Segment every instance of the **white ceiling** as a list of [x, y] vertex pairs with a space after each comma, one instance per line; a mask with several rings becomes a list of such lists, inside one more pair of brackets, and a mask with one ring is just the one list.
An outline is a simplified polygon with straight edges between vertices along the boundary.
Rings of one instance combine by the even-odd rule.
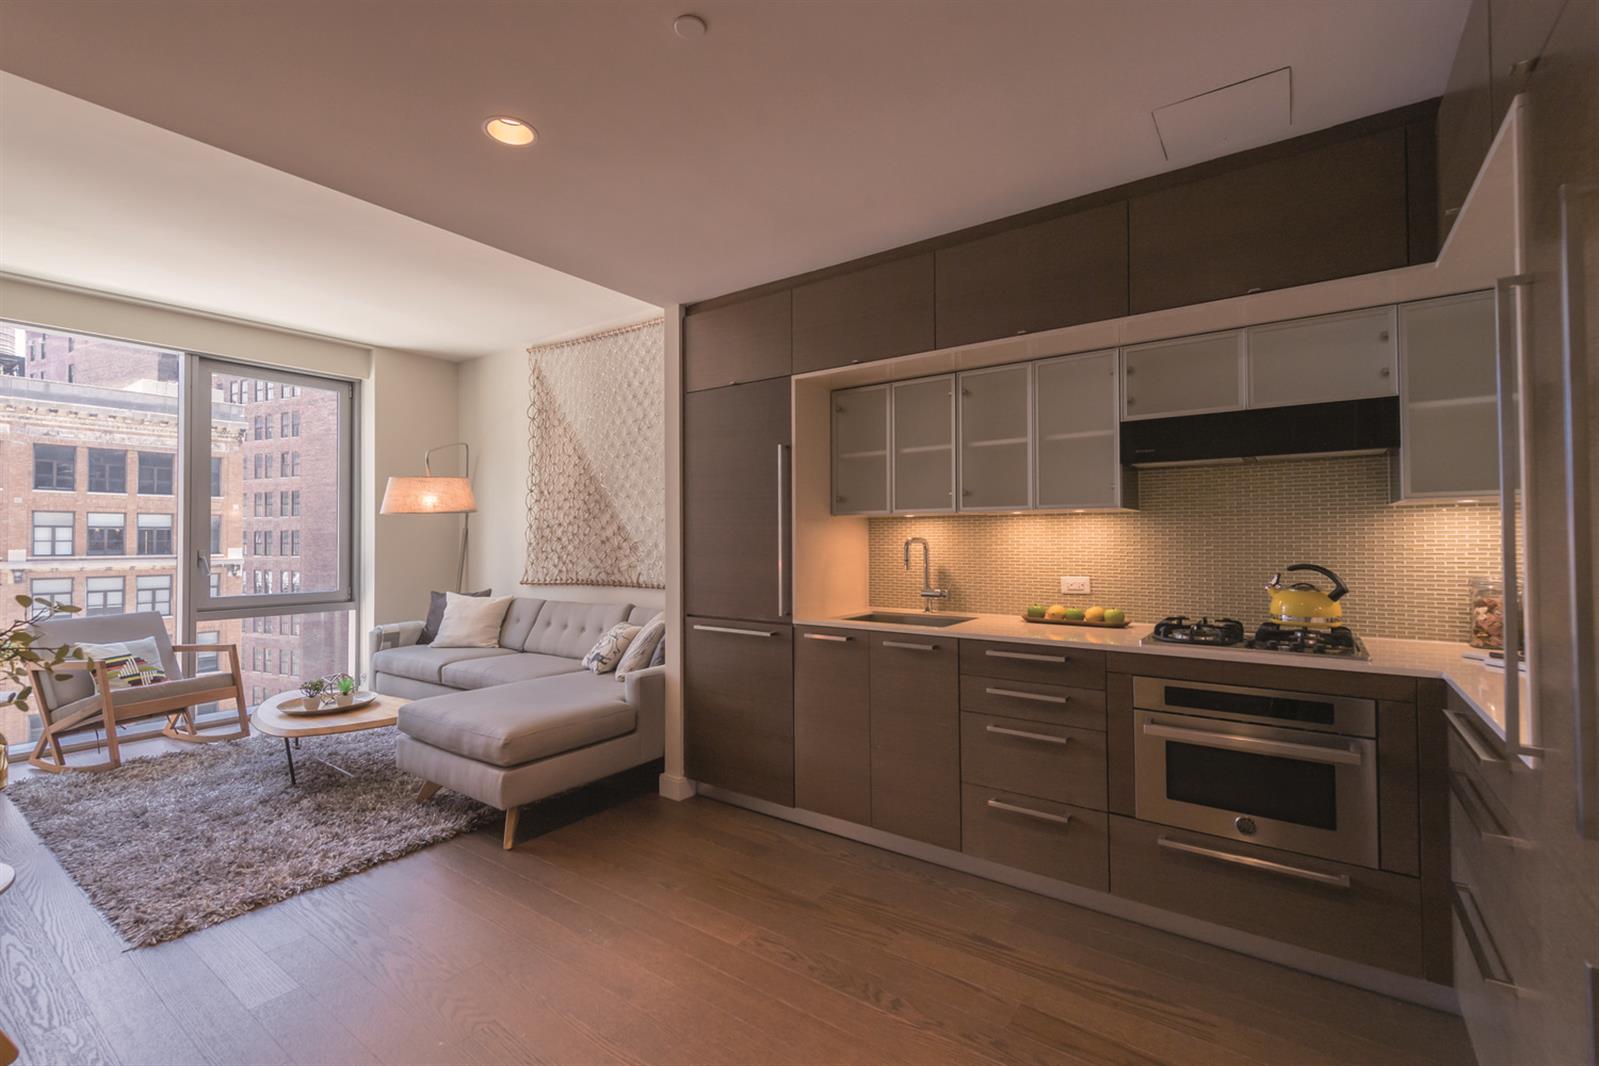
[[[383, 206], [656, 303], [701, 299], [1156, 173], [1176, 165], [1163, 159], [1150, 111], [1280, 67], [1292, 67], [1295, 135], [1441, 93], [1468, 0], [731, 0], [286, 2], [282, 0], [147, 0], [118, 4], [5, 0], [0, 67]], [[524, 115], [541, 133], [534, 148], [513, 150], [488, 142], [478, 124], [491, 113]], [[686, 8], [705, 16], [711, 32], [695, 42], [677, 39], [669, 25]]]
[[375, 205], [0, 72], [0, 270], [373, 345], [456, 359], [499, 352], [562, 335], [651, 316], [657, 307]]

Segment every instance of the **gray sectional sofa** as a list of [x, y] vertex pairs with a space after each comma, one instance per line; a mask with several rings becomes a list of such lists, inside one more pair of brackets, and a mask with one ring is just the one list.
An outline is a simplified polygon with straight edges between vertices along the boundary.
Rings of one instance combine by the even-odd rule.
[[664, 749], [665, 667], [635, 670], [619, 682], [615, 674], [593, 674], [582, 667], [581, 658], [607, 630], [622, 620], [641, 625], [660, 612], [658, 608], [515, 597], [509, 607], [495, 648], [438, 648], [417, 643], [423, 629], [421, 621], [378, 625], [369, 634], [369, 658], [375, 691], [410, 700], [398, 712], [397, 760], [401, 769], [423, 778], [422, 801], [444, 787], [506, 811], [505, 847], [512, 846], [520, 806], [662, 757]]

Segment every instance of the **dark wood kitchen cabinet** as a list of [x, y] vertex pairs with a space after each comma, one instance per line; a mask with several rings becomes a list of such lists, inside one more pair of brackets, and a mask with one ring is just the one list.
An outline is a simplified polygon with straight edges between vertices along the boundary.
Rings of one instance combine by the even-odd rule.
[[683, 326], [684, 389], [690, 392], [790, 375], [791, 371], [791, 297], [787, 290], [744, 299], [685, 315]]
[[953, 850], [961, 848], [960, 739], [957, 642], [947, 637], [917, 634], [873, 633], [870, 637], [870, 756], [871, 824], [878, 829]]
[[990, 234], [936, 251], [936, 338], [940, 348], [1123, 316], [1128, 312], [1126, 281], [1128, 259], [1126, 203], [1121, 201]]
[[1128, 203], [1130, 313], [1140, 313], [1401, 267], [1409, 263], [1406, 130], [1400, 126], [1339, 139], [1289, 155], [1277, 156], [1136, 196]]
[[683, 499], [684, 603], [688, 614], [772, 621], [785, 620], [789, 611], [789, 540], [786, 504], [790, 434], [790, 379], [782, 378], [691, 393], [683, 398]]
[[795, 806], [863, 825], [871, 824], [870, 723], [870, 651], [866, 632], [805, 627], [797, 630], [794, 653]]
[[885, 262], [798, 286], [793, 291], [793, 372], [800, 373], [925, 351], [934, 348], [934, 256], [930, 253]]
[[694, 780], [787, 806], [794, 806], [795, 770], [792, 635], [790, 627], [692, 615], [686, 618], [684, 692], [684, 738], [686, 774]]
[[1490, 85], [1491, 76], [1489, 0], [1473, 0], [1467, 15], [1437, 118], [1437, 175], [1439, 194], [1439, 241], [1444, 241], [1462, 206], [1489, 149], [1495, 131], [1494, 111]]
[[1567, 0], [1489, 0], [1490, 13], [1489, 22], [1490, 94], [1492, 110], [1492, 126], [1496, 131], [1515, 95], [1526, 88]]

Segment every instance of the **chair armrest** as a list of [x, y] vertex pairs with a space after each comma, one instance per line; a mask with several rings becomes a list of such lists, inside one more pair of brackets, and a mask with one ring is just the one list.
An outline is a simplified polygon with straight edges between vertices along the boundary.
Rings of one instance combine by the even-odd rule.
[[368, 640], [368, 654], [369, 658], [384, 649], [417, 644], [425, 624], [421, 621], [404, 621], [373, 626], [369, 631]]
[[175, 644], [171, 646], [174, 653], [225, 653], [229, 656], [231, 661], [238, 662], [238, 656], [237, 645], [231, 644]]

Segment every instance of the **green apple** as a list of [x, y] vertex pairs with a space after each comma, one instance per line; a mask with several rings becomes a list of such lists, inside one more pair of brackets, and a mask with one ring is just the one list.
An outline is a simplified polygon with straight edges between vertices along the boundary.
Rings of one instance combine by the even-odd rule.
[[1033, 603], [1026, 608], [1026, 614], [1028, 618], [1040, 619], [1045, 616], [1045, 607], [1041, 604]]
[[1126, 615], [1124, 609], [1114, 608], [1107, 608], [1104, 613], [1104, 623], [1111, 625], [1120, 625], [1126, 622]]
[[1069, 608], [1064, 613], [1064, 619], [1072, 621], [1080, 621], [1084, 620], [1085, 614], [1084, 610], [1080, 608]]

